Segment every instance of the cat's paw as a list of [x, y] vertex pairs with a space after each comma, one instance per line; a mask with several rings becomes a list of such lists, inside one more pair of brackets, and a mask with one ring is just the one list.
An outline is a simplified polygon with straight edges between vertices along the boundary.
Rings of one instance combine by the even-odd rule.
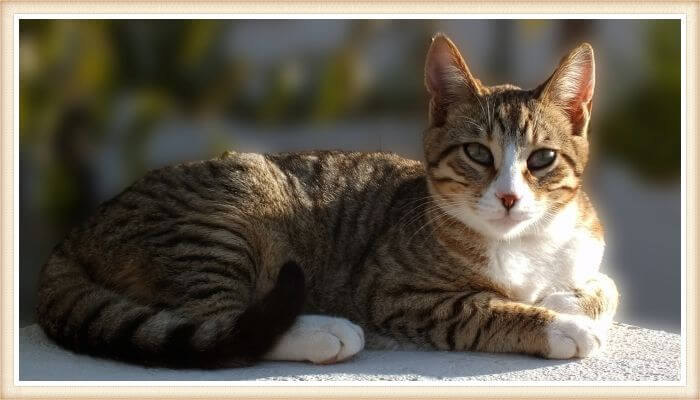
[[282, 337], [271, 351], [263, 357], [269, 360], [307, 361], [319, 364], [330, 364], [342, 361], [352, 356], [362, 350], [364, 346], [364, 333], [362, 328], [343, 318], [332, 317], [320, 315], [303, 315], [298, 317], [294, 324]]
[[580, 306], [579, 298], [577, 298], [572, 292], [555, 292], [547, 296], [539, 303], [537, 305], [562, 314], [579, 315], [585, 315], [585, 313]]
[[605, 330], [600, 328], [600, 324], [587, 317], [558, 314], [550, 324], [547, 329], [547, 337], [549, 348], [549, 353], [545, 355], [548, 358], [559, 359], [582, 358], [590, 356], [599, 351], [603, 346], [605, 342]]

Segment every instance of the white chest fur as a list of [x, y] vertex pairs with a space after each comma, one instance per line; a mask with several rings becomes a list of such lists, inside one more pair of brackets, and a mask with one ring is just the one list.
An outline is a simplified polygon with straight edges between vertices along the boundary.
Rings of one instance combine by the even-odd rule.
[[590, 236], [585, 229], [576, 227], [577, 211], [575, 207], [569, 207], [563, 211], [546, 227], [539, 231], [506, 241], [492, 241], [488, 251], [490, 261], [485, 273], [489, 279], [506, 289], [514, 300], [529, 303], [533, 303], [547, 294], [559, 291], [569, 291], [578, 286], [596, 273], [599, 267], [603, 253], [604, 243]]

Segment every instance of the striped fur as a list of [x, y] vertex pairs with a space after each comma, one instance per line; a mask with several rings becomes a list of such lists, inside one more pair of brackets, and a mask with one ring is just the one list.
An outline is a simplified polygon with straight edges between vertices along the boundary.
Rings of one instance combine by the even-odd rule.
[[[436, 36], [428, 56], [426, 82], [431, 96], [431, 125], [424, 135], [425, 163], [403, 159], [393, 154], [324, 151], [259, 155], [228, 152], [218, 158], [154, 170], [96, 211], [95, 215], [58, 245], [43, 269], [40, 280], [38, 318], [47, 333], [59, 343], [77, 351], [141, 363], [211, 367], [242, 364], [262, 358], [333, 362], [349, 357], [366, 345], [375, 348], [420, 348], [524, 353], [556, 358], [583, 357], [600, 348], [617, 305], [615, 284], [597, 271], [603, 247], [603, 230], [579, 182], [588, 157], [586, 134], [592, 91], [581, 71], [593, 71], [571, 57], [588, 56], [589, 47], [574, 51], [543, 86], [530, 92], [508, 85], [487, 88], [472, 76], [455, 46], [444, 36]], [[495, 228], [482, 216], [502, 188], [526, 193], [512, 209], [528, 217], [514, 226]], [[528, 153], [546, 145], [557, 150], [557, 160], [545, 170], [516, 172]], [[328, 332], [354, 345], [335, 355], [314, 357], [320, 346], [306, 337], [315, 335], [328, 343]], [[473, 141], [485, 144], [493, 155], [493, 165], [488, 168], [469, 159], [464, 144]], [[301, 312], [346, 318], [307, 317], [296, 319]], [[527, 199], [536, 212], [518, 209]], [[568, 97], [556, 90], [581, 90]]]

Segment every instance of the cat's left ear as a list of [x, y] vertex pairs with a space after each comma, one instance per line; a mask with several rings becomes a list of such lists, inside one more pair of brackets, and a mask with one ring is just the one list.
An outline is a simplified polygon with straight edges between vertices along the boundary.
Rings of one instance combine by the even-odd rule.
[[558, 67], [549, 79], [537, 89], [539, 98], [546, 104], [552, 104], [563, 110], [569, 118], [575, 135], [585, 135], [590, 117], [592, 106], [592, 100], [595, 83], [595, 66], [593, 49], [589, 43], [583, 43], [562, 59]]
[[447, 110], [451, 104], [471, 99], [477, 101], [483, 90], [481, 82], [473, 77], [467, 65], [455, 44], [445, 35], [439, 33], [434, 36], [426, 58], [425, 71], [425, 85], [431, 97], [430, 106], [430, 115], [431, 125], [438, 126], [443, 124]]

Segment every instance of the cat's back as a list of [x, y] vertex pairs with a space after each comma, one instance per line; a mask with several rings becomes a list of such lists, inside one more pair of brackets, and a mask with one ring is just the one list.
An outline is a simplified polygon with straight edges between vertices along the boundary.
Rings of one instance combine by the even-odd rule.
[[392, 186], [399, 186], [403, 180], [425, 175], [421, 162], [404, 158], [394, 153], [386, 152], [320, 151], [273, 153], [252, 153], [228, 151], [213, 159], [188, 162], [151, 170], [114, 198], [100, 206], [100, 210], [113, 209], [115, 204], [129, 203], [128, 199], [137, 200], [142, 205], [157, 199], [157, 203], [172, 203], [188, 212], [196, 212], [200, 206], [211, 211], [212, 206], [216, 209], [226, 205], [238, 208], [242, 211], [275, 203], [279, 206], [293, 200], [304, 200], [308, 203], [329, 201], [335, 195], [350, 195], [354, 192], [365, 192], [371, 187], [390, 190]]
[[251, 198], [255, 203], [256, 208], [260, 208], [261, 204], [275, 205], [277, 214], [299, 213], [305, 211], [320, 211], [338, 204], [341, 199], [347, 202], [366, 202], [383, 195], [389, 196], [408, 180], [423, 179], [424, 170], [421, 162], [404, 158], [394, 153], [385, 152], [321, 151], [269, 153], [264, 154], [228, 152], [212, 162], [225, 170], [243, 172], [229, 173], [228, 184], [243, 187], [241, 195]]
[[[395, 185], [400, 184], [402, 178], [418, 176], [423, 174], [423, 168], [421, 162], [404, 158], [394, 153], [388, 152], [323, 151], [272, 153], [264, 155], [268, 168], [274, 173], [281, 174], [282, 182], [290, 184], [311, 192], [333, 188], [355, 189], [359, 191], [365, 190], [366, 186]], [[233, 161], [239, 157], [246, 157], [246, 154], [230, 153]]]
[[[83, 227], [95, 236], [105, 238], [112, 231], [126, 234], [144, 224], [153, 225], [161, 221], [165, 223], [182, 217], [195, 218], [200, 217], [210, 221], [237, 216], [253, 220], [289, 216], [309, 211], [320, 211], [338, 204], [340, 199], [350, 202], [366, 202], [388, 196], [408, 180], [421, 179], [424, 175], [422, 164], [418, 161], [406, 159], [392, 153], [380, 152], [366, 152], [321, 151], [286, 153], [245, 153], [228, 151], [213, 159], [189, 162], [151, 170], [115, 197], [103, 203]], [[124, 239], [124, 235], [117, 235], [118, 241]]]

